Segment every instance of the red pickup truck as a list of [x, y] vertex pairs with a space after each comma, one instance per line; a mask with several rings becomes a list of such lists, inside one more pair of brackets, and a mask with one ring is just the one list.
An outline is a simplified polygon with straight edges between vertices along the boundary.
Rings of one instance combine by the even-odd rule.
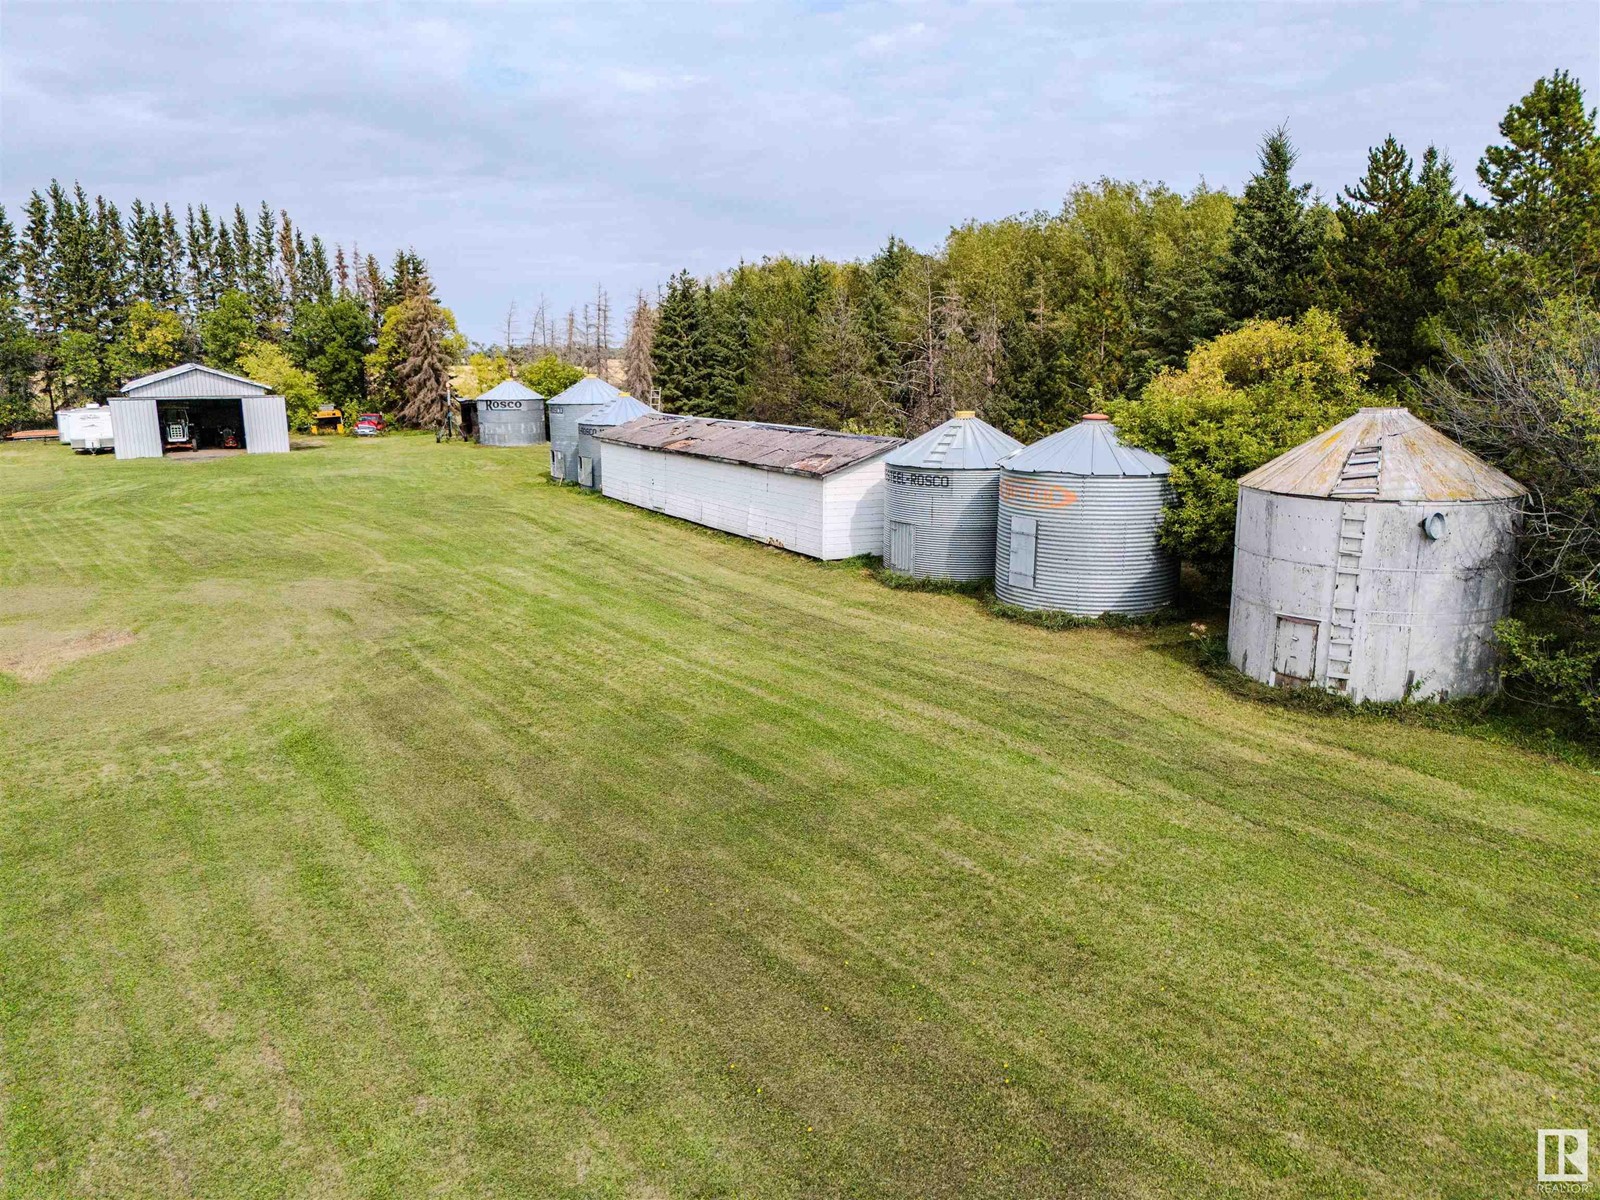
[[364, 413], [359, 416], [354, 429], [355, 435], [359, 437], [371, 437], [378, 436], [385, 432], [385, 420], [381, 413]]

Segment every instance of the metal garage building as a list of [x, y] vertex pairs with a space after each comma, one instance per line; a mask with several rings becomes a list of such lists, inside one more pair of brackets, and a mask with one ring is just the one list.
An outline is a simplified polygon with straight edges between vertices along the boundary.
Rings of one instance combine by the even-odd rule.
[[117, 459], [157, 457], [181, 439], [172, 437], [182, 423], [188, 430], [193, 449], [225, 445], [228, 431], [236, 434], [244, 449], [252, 453], [289, 452], [285, 401], [265, 384], [199, 364], [189, 363], [130, 381], [110, 403]]
[[649, 414], [595, 435], [605, 448], [602, 490], [606, 496], [814, 557], [831, 560], [882, 552], [885, 454], [902, 444], [902, 439], [840, 433], [805, 427]]

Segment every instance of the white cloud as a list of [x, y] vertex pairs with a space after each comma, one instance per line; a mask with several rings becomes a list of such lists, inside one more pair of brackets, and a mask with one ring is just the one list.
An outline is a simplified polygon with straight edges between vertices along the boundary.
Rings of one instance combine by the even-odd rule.
[[1392, 130], [1416, 149], [1434, 139], [1469, 170], [1505, 107], [1556, 64], [1585, 69], [1571, 49], [1594, 44], [1591, 4], [1540, 7], [1537, 22], [1492, 7], [1396, 8], [894, 5], [872, 6], [496, 5], [406, 6], [8, 3], [0, 52], [0, 199], [14, 212], [32, 187], [75, 178], [124, 204], [134, 196], [228, 208], [267, 199], [325, 238], [385, 254], [408, 243], [425, 255], [468, 332], [487, 338], [509, 300], [582, 304], [600, 279], [620, 297], [682, 266], [702, 274], [771, 253], [869, 254], [890, 231], [927, 245], [960, 220], [1056, 206], [1070, 182], [1102, 175], [1236, 186], [1250, 171], [1261, 130], [1287, 117], [1303, 152], [1303, 169], [1328, 194], [1361, 172], [1366, 148]]

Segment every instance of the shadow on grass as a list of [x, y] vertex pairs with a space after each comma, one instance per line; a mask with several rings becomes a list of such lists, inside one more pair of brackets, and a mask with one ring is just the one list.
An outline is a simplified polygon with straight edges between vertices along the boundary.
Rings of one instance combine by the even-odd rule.
[[1444, 701], [1409, 699], [1394, 701], [1357, 701], [1338, 693], [1314, 687], [1287, 689], [1271, 687], [1239, 672], [1229, 661], [1225, 634], [1212, 633], [1192, 627], [1187, 637], [1152, 639], [1154, 648], [1193, 668], [1232, 696], [1258, 705], [1327, 718], [1428, 728], [1515, 746], [1583, 768], [1600, 768], [1600, 752], [1579, 724], [1554, 719], [1551, 712], [1501, 694]]
[[[999, 601], [990, 580], [963, 582], [913, 577], [886, 569], [880, 556], [866, 554], [833, 561], [808, 560], [821, 569], [868, 577], [890, 590], [938, 595], [969, 601], [988, 616], [1049, 631], [1112, 630], [1139, 636], [1151, 648], [1190, 667], [1233, 696], [1259, 705], [1329, 718], [1425, 727], [1515, 746], [1583, 768], [1600, 768], [1600, 752], [1581, 725], [1561, 720], [1559, 715], [1504, 695], [1438, 701], [1355, 702], [1345, 695], [1314, 688], [1285, 690], [1266, 686], [1237, 671], [1229, 662], [1226, 643], [1227, 609], [1185, 568], [1174, 604], [1143, 615], [1107, 614], [1097, 617], [1025, 609]], [[761, 542], [609, 498], [599, 492], [545, 477], [545, 484], [652, 517], [690, 526], [715, 539], [794, 555], [783, 546]]]

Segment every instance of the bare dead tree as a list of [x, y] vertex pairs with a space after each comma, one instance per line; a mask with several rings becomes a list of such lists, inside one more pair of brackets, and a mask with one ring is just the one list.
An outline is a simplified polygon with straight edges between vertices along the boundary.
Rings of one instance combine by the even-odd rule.
[[654, 366], [652, 356], [657, 314], [642, 288], [638, 293], [622, 352], [623, 366], [623, 385], [629, 393], [648, 402], [654, 402]]
[[1558, 300], [1511, 322], [1482, 329], [1472, 344], [1447, 343], [1441, 366], [1423, 375], [1418, 388], [1431, 417], [1446, 431], [1529, 488], [1521, 544], [1521, 578], [1538, 586], [1545, 599], [1562, 594], [1586, 606], [1600, 607], [1600, 311], [1588, 302]]
[[603, 378], [607, 376], [611, 354], [610, 343], [610, 305], [609, 298], [602, 285], [597, 285], [594, 328], [594, 372]]
[[516, 354], [517, 336], [517, 304], [513, 299], [509, 305], [504, 318], [504, 336], [503, 347], [510, 367], [512, 379], [516, 377], [517, 358]]
[[551, 338], [548, 326], [548, 311], [546, 298], [541, 294], [530, 321], [527, 345], [528, 359], [532, 361], [540, 357], [550, 349]]

